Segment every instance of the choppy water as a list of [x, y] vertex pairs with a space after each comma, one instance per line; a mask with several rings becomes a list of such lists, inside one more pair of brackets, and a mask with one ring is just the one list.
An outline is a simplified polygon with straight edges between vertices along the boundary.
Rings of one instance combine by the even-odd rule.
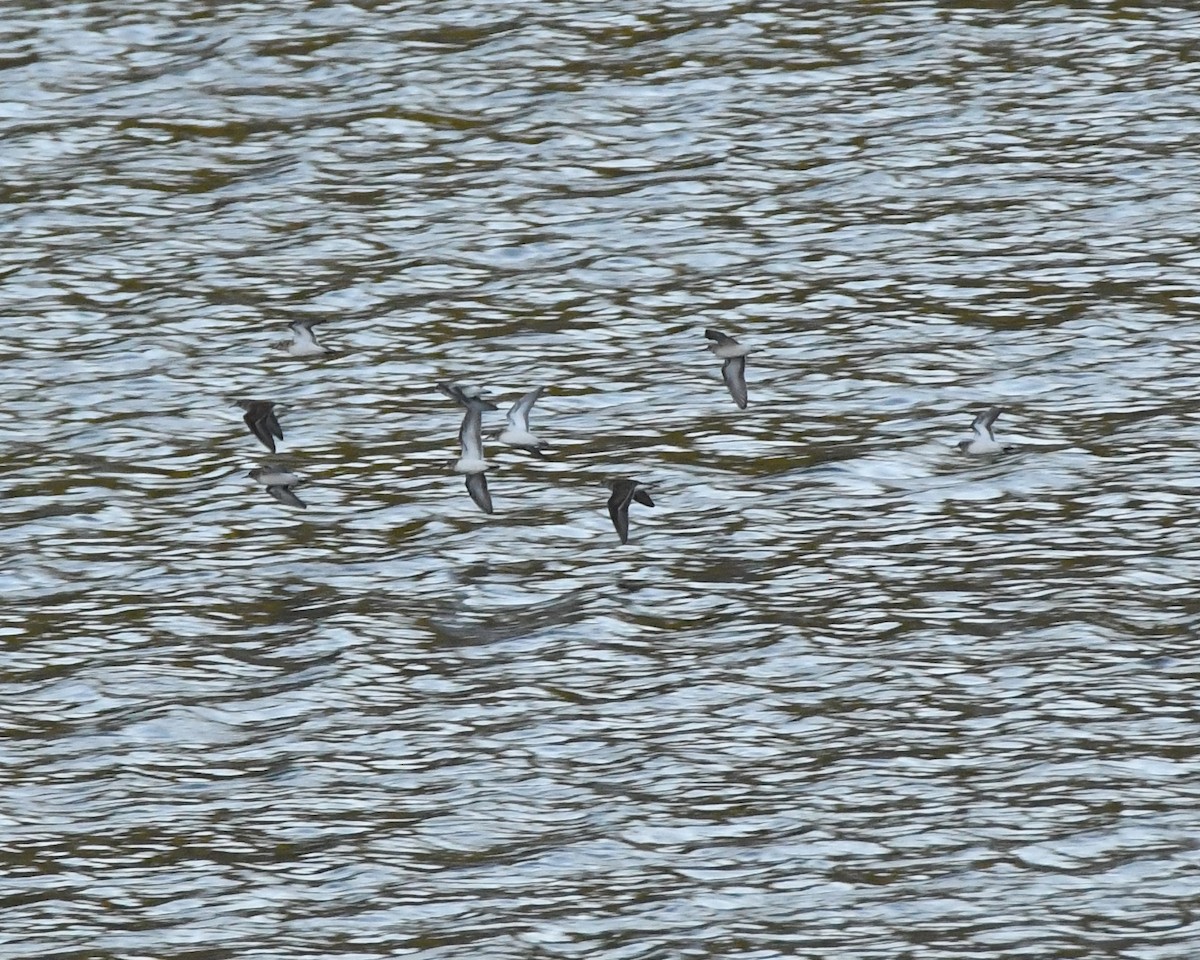
[[[1196, 702], [1200, 336], [1197, 247], [1200, 17], [1185, 8], [891, 4], [642, 6], [530, 5], [66, 5], [6, 9], [3, 32], [0, 390], [0, 718], [0, 944], [4, 957], [1059, 958], [1189, 958], [1196, 950], [1200, 714]], [[544, 463], [490, 448], [495, 516], [476, 511], [451, 468], [460, 416], [433, 385], [444, 378], [485, 384], [502, 402], [546, 382], [534, 424], [554, 448]], [[267, 458], [230, 401], [247, 395], [281, 402], [281, 459], [307, 476], [305, 512], [281, 507], [244, 475]], [[751, 344], [749, 410], [734, 408], [701, 335], [714, 324]], [[630, 545], [616, 542], [600, 480], [618, 472], [650, 481], [657, 507], [634, 506]], [[1015, 454], [968, 462], [954, 448], [976, 411], [995, 402]], [[286, 322], [315, 318], [332, 359], [290, 358]]]

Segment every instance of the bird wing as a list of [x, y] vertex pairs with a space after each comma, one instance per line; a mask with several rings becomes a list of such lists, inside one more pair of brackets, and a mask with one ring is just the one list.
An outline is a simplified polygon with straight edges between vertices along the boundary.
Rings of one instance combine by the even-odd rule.
[[532, 408], [544, 391], [545, 386], [539, 386], [525, 394], [512, 405], [507, 415], [507, 421], [511, 429], [529, 433], [529, 420]]
[[650, 507], [654, 507], [654, 504], [648, 492], [644, 488], [638, 487], [633, 491], [632, 499], [640, 503]]
[[284, 437], [282, 429], [272, 408], [268, 407], [263, 414], [261, 421], [267, 431], [282, 441]]
[[439, 383], [435, 385], [439, 391], [456, 402], [462, 405], [466, 406], [466, 398], [459, 386], [447, 383]]
[[286, 505], [302, 509], [306, 509], [306, 504], [292, 491], [290, 487], [282, 485], [269, 485], [265, 488], [271, 496], [280, 502]]
[[479, 388], [465, 388], [459, 384], [440, 383], [435, 385], [439, 391], [460, 405], [468, 408], [477, 407], [482, 410], [496, 410], [498, 405], [482, 397]]
[[732, 397], [739, 408], [746, 409], [748, 402], [748, 395], [745, 377], [745, 356], [727, 358], [722, 365], [722, 375]]
[[315, 346], [320, 346], [317, 342], [315, 333], [312, 322], [307, 320], [297, 320], [288, 325], [293, 332], [298, 344], [309, 344]]
[[1002, 408], [998, 406], [993, 406], [976, 416], [972, 424], [972, 428], [975, 433], [982, 437], [985, 435], [990, 439], [994, 440], [993, 427], [994, 423], [1002, 412]]
[[481, 472], [466, 475], [466, 488], [472, 499], [485, 513], [493, 514], [493, 507], [491, 498], [487, 486], [486, 475]]
[[276, 452], [275, 442], [260, 409], [250, 408], [242, 418], [251, 432], [271, 453]]
[[628, 542], [629, 512], [629, 506], [635, 491], [634, 484], [630, 481], [617, 481], [613, 486], [613, 491], [608, 501], [608, 507], [611, 519], [623, 545]]
[[461, 426], [459, 435], [462, 458], [470, 460], [484, 460], [482, 444], [482, 413], [480, 407], [473, 405], [469, 405]]

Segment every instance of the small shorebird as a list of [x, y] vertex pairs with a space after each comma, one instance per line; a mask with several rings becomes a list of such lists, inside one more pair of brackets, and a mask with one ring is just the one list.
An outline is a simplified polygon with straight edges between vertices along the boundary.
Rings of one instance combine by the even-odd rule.
[[546, 446], [545, 442], [530, 432], [529, 419], [532, 408], [545, 390], [545, 386], [539, 386], [524, 395], [512, 405], [507, 415], [507, 426], [498, 436], [498, 441], [514, 448], [524, 450], [540, 458], [544, 456], [540, 449]]
[[293, 488], [302, 483], [302, 479], [291, 471], [281, 467], [269, 466], [250, 470], [247, 476], [261, 483], [265, 486], [267, 493], [277, 500], [284, 504], [302, 509], [306, 508], [306, 504], [294, 493]]
[[439, 382], [437, 389], [466, 409], [459, 435], [461, 456], [453, 467], [455, 471], [466, 475], [466, 488], [473, 501], [486, 513], [493, 514], [493, 504], [487, 487], [486, 472], [489, 466], [485, 460], [482, 443], [482, 411], [498, 409], [495, 404], [483, 397], [481, 388]]
[[722, 375], [725, 383], [733, 399], [739, 408], [746, 409], [748, 402], [748, 396], [745, 378], [745, 357], [752, 349], [742, 345], [735, 339], [713, 328], [707, 328], [704, 333], [707, 340], [714, 341], [707, 346], [717, 358], [723, 358]]
[[251, 433], [272, 453], [276, 452], [275, 437], [282, 441], [284, 434], [274, 412], [275, 403], [271, 401], [255, 400], [240, 400], [235, 403], [245, 411], [243, 419]]
[[634, 500], [652, 508], [654, 504], [646, 489], [637, 481], [628, 477], [606, 481], [612, 492], [608, 502], [609, 514], [623, 545], [628, 543], [629, 513], [630, 503]]
[[965, 454], [974, 456], [985, 455], [992, 455], [1012, 451], [1012, 447], [998, 442], [995, 438], [993, 428], [994, 423], [1004, 410], [998, 406], [993, 406], [975, 417], [972, 423], [973, 437], [959, 441], [957, 445], [959, 450]]
[[461, 455], [454, 467], [456, 472], [466, 474], [466, 488], [473, 501], [487, 514], [493, 513], [492, 501], [487, 487], [486, 472], [488, 465], [484, 457], [482, 445], [482, 404], [476, 400], [468, 404], [459, 435]]
[[289, 328], [293, 334], [293, 339], [287, 348], [291, 355], [300, 357], [325, 355], [331, 352], [328, 348], [318, 342], [313, 329], [314, 321], [299, 319], [290, 323]]

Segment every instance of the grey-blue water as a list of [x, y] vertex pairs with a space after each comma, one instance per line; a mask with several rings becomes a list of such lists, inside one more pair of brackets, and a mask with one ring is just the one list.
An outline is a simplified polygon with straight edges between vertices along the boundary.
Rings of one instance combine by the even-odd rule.
[[[0, 26], [0, 638], [0, 955], [6, 958], [730, 958], [1191, 960], [1200, 941], [1197, 478], [1200, 474], [1200, 15], [1188, 7], [1105, 4], [488, 4], [206, 4], [7, 4]], [[442, 380], [483, 385], [502, 407], [545, 383], [532, 425], [551, 446], [544, 462], [486, 442], [494, 516], [477, 510], [453, 469], [461, 412], [434, 388]], [[712, 325], [750, 345], [748, 409], [735, 408], [702, 335]], [[627, 547], [612, 530], [603, 480], [615, 474], [648, 482], [656, 507], [634, 504]], [[997, 403], [1008, 456], [972, 461], [955, 450], [977, 412]], [[277, 400], [285, 438], [273, 459], [244, 426], [235, 399]], [[282, 462], [303, 475], [304, 511], [273, 501], [246, 471]], [[291, 357], [287, 322], [315, 319], [330, 358]]]

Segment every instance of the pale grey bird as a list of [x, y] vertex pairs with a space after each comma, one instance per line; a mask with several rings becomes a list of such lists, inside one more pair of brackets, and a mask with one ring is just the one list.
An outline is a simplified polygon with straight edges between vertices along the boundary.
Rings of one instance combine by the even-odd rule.
[[240, 400], [235, 403], [245, 411], [243, 419], [252, 434], [260, 440], [272, 454], [276, 451], [275, 438], [282, 440], [284, 435], [274, 411], [275, 403], [271, 401], [255, 400]]
[[480, 509], [489, 514], [493, 513], [493, 504], [487, 487], [486, 472], [489, 466], [485, 458], [482, 442], [482, 411], [498, 409], [495, 404], [483, 397], [480, 388], [439, 382], [437, 389], [466, 409], [459, 435], [461, 456], [453, 466], [455, 471], [466, 475], [466, 488], [473, 501]]
[[994, 455], [1011, 451], [1013, 447], [1000, 443], [995, 439], [993, 425], [1004, 409], [998, 406], [992, 406], [975, 417], [972, 423], [973, 437], [959, 441], [958, 449], [967, 455], [976, 456]]
[[482, 473], [488, 469], [482, 446], [482, 412], [478, 406], [470, 406], [466, 411], [459, 435], [461, 454], [454, 468], [456, 472], [467, 474]]
[[541, 450], [547, 444], [531, 432], [529, 422], [531, 410], [546, 388], [540, 386], [525, 394], [512, 405], [507, 415], [507, 426], [498, 437], [499, 441], [517, 449], [524, 450], [538, 457], [543, 457]]
[[302, 509], [306, 508], [306, 504], [295, 494], [293, 488], [303, 482], [299, 476], [286, 468], [278, 466], [267, 466], [250, 470], [247, 475], [264, 485], [268, 494], [282, 503]]
[[748, 395], [745, 377], [746, 355], [751, 352], [751, 348], [743, 346], [735, 339], [713, 328], [706, 328], [705, 338], [713, 342], [707, 345], [716, 357], [723, 359], [722, 374], [725, 383], [738, 408], [745, 409], [748, 403]]
[[630, 478], [608, 479], [607, 484], [612, 492], [608, 502], [609, 513], [622, 544], [628, 544], [629, 512], [631, 502], [636, 501], [650, 507], [655, 505], [644, 487], [635, 480]]
[[454, 467], [455, 471], [466, 475], [466, 487], [473, 501], [486, 513], [491, 514], [493, 510], [492, 501], [487, 487], [486, 474], [488, 467], [482, 447], [482, 407], [478, 401], [472, 400], [468, 405], [459, 434], [461, 455]]
[[301, 357], [325, 355], [331, 352], [328, 348], [318, 342], [313, 330], [314, 322], [302, 318], [289, 323], [289, 328], [292, 332], [293, 339], [288, 348], [290, 355]]

